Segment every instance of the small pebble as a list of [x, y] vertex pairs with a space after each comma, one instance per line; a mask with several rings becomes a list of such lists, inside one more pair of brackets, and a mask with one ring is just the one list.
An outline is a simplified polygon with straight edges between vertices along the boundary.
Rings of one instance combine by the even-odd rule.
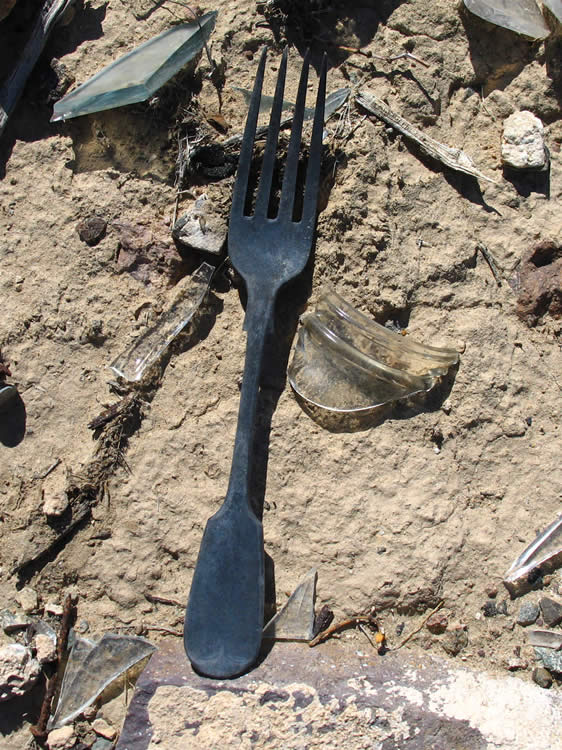
[[532, 674], [532, 678], [535, 683], [541, 687], [547, 689], [551, 687], [553, 683], [553, 679], [549, 671], [543, 667], [534, 667]]
[[497, 596], [498, 592], [498, 587], [495, 585], [489, 585], [485, 590], [488, 597], [493, 599]]
[[539, 606], [531, 602], [527, 602], [522, 604], [517, 617], [517, 624], [525, 627], [535, 623], [539, 615]]
[[517, 671], [526, 669], [528, 667], [528, 663], [523, 659], [519, 656], [514, 656], [509, 658], [507, 662], [507, 669], [510, 671]]
[[70, 750], [75, 744], [77, 739], [75, 733], [73, 725], [68, 725], [54, 730], [48, 733], [47, 743], [49, 750]]
[[81, 240], [90, 246], [95, 246], [104, 237], [107, 227], [107, 222], [100, 217], [93, 216], [80, 222], [77, 227], [77, 231]]
[[37, 592], [29, 587], [25, 587], [16, 593], [14, 598], [26, 614], [30, 614], [38, 609], [39, 603]]
[[440, 634], [445, 632], [448, 626], [448, 620], [445, 614], [440, 612], [436, 612], [428, 619], [426, 623], [426, 627], [431, 633], [436, 634]]
[[501, 155], [504, 165], [516, 169], [543, 170], [548, 166], [548, 152], [545, 145], [543, 122], [529, 111], [519, 111], [509, 116], [504, 122], [501, 150]]
[[78, 628], [77, 628], [79, 632], [84, 634], [88, 632], [90, 628], [88, 622], [84, 620], [79, 623]]
[[34, 640], [34, 644], [36, 651], [36, 657], [40, 664], [46, 664], [57, 660], [56, 646], [50, 637], [44, 634], [38, 634]]
[[543, 597], [539, 603], [544, 623], [549, 627], [554, 627], [558, 625], [562, 622], [562, 604], [548, 597]]
[[50, 614], [56, 616], [63, 616], [63, 606], [53, 602], [48, 602], [45, 606], [45, 613]]
[[62, 492], [52, 495], [48, 495], [45, 499], [43, 506], [43, 513], [48, 517], [52, 517], [54, 518], [62, 516], [66, 511], [68, 509], [69, 503], [66, 493]]
[[455, 656], [468, 645], [468, 634], [466, 626], [458, 625], [453, 627], [444, 634], [441, 644], [444, 650], [450, 655]]
[[102, 718], [97, 718], [92, 722], [92, 727], [97, 734], [107, 739], [112, 740], [116, 737], [117, 733], [116, 729], [112, 726], [105, 720]]
[[495, 617], [498, 613], [497, 606], [495, 600], [489, 599], [481, 608], [483, 613], [485, 617]]
[[22, 629], [26, 628], [32, 623], [29, 617], [21, 613], [14, 613], [9, 610], [2, 610], [0, 613], [0, 625], [6, 634], [10, 634]]

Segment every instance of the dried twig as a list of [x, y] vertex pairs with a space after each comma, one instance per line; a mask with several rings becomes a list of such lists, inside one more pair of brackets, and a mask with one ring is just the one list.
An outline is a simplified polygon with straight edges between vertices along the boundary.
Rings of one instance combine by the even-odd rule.
[[499, 265], [496, 261], [491, 253], [486, 246], [481, 242], [477, 242], [476, 249], [480, 251], [485, 259], [491, 271], [498, 286], [501, 287], [502, 285], [502, 274]]
[[35, 480], [44, 479], [61, 464], [61, 459], [57, 458], [49, 467], [42, 472], [34, 475], [33, 478]]
[[148, 593], [143, 594], [147, 600], [152, 603], [158, 603], [177, 606], [181, 608], [185, 608], [185, 602], [181, 602], [174, 599], [167, 598], [154, 595]]
[[145, 624], [144, 629], [148, 631], [153, 631], [160, 632], [182, 638], [183, 636], [183, 632], [174, 630], [166, 627], [161, 626], [149, 625]]
[[433, 158], [452, 169], [495, 184], [497, 183], [478, 170], [469, 156], [460, 149], [447, 146], [428, 136], [406, 120], [400, 115], [394, 112], [380, 99], [370, 92], [362, 91], [357, 94], [356, 101], [359, 105], [385, 122], [418, 144], [423, 151]]
[[439, 604], [426, 616], [423, 619], [417, 628], [413, 630], [410, 634], [406, 636], [400, 644], [394, 648], [388, 650], [395, 651], [403, 647], [406, 643], [410, 641], [412, 637], [422, 630], [425, 624], [433, 614], [434, 614], [444, 605], [444, 600], [441, 600]]
[[335, 633], [341, 630], [358, 625], [360, 623], [365, 623], [370, 624], [376, 627], [376, 623], [374, 619], [371, 615], [357, 615], [350, 618], [337, 622], [318, 634], [309, 642], [309, 646], [313, 647], [331, 637]]

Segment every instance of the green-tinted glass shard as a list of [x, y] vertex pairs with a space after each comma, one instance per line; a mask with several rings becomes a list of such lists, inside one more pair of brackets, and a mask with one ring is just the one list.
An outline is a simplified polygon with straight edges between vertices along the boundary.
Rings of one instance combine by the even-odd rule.
[[86, 114], [139, 102], [146, 100], [181, 69], [190, 60], [200, 51], [208, 40], [214, 27], [217, 15], [215, 11], [204, 15], [195, 22], [176, 26], [149, 40], [109, 65], [55, 104], [52, 121], [64, 120]]
[[550, 31], [541, 14], [535, 0], [464, 0], [465, 5], [469, 11], [489, 22], [533, 39], [544, 39], [549, 35]]

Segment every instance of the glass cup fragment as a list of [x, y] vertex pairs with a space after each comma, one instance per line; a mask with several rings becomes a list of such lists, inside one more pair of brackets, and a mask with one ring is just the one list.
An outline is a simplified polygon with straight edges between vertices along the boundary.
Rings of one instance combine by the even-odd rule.
[[108, 633], [104, 635], [98, 644], [86, 639], [76, 638], [70, 653], [63, 679], [60, 694], [55, 713], [49, 720], [48, 729], [58, 728], [70, 722], [91, 705], [107, 686], [135, 664], [155, 651], [155, 646], [143, 638], [132, 636], [125, 636]]
[[456, 350], [427, 346], [388, 330], [355, 309], [332, 289], [321, 294], [315, 311], [301, 316], [302, 324], [293, 358], [288, 373], [290, 383], [296, 393], [311, 404], [331, 411], [344, 413], [365, 411], [399, 399], [430, 390], [460, 358]]
[[218, 11], [213, 11], [202, 16], [196, 21], [175, 26], [142, 44], [109, 65], [60, 100], [55, 105], [51, 121], [59, 121], [86, 114], [114, 108], [146, 100], [172, 77], [203, 48], [210, 36], [214, 27]]
[[186, 277], [179, 282], [175, 288], [176, 296], [174, 301], [168, 311], [162, 314], [154, 326], [140, 336], [121, 354], [114, 360], [110, 367], [117, 375], [131, 382], [139, 381], [148, 367], [154, 363], [192, 318], [205, 296], [217, 267], [204, 261], [190, 277]]
[[301, 581], [281, 610], [273, 616], [264, 628], [263, 633], [264, 638], [279, 640], [304, 641], [309, 642], [314, 636], [314, 607], [316, 591], [317, 573], [316, 569], [311, 569]]
[[562, 559], [562, 515], [538, 535], [535, 539], [515, 560], [504, 577], [504, 584], [512, 584], [527, 576], [531, 572], [540, 566], [547, 563], [554, 563], [560, 555]]
[[537, 5], [535, 0], [464, 0], [464, 4], [469, 11], [486, 21], [536, 40], [545, 38], [551, 33]]

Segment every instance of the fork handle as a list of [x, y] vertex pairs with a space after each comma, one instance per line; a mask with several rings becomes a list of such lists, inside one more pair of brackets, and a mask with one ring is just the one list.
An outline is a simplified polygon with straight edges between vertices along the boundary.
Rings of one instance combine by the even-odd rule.
[[237, 503], [251, 508], [249, 487], [251, 475], [256, 422], [256, 414], [266, 337], [271, 325], [275, 300], [275, 293], [256, 295], [249, 290], [245, 319], [245, 326], [247, 333], [247, 339], [244, 370], [242, 384], [236, 434], [233, 453], [228, 491], [225, 504]]

